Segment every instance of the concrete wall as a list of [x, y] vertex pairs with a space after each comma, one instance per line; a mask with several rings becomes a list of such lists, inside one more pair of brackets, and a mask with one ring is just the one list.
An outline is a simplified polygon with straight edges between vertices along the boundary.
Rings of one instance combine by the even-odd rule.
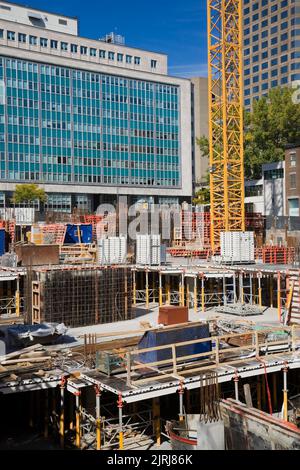
[[[299, 147], [286, 150], [285, 156], [286, 182], [285, 189], [286, 187], [286, 214], [292, 216], [300, 216], [300, 178], [300, 145]], [[294, 204], [299, 207], [293, 210], [291, 206], [291, 201], [294, 200]], [[291, 184], [295, 181], [296, 184]]]
[[[75, 18], [67, 17], [63, 15], [55, 14], [29, 7], [19, 5], [8, 2], [0, 1], [0, 19], [2, 19], [16, 23], [28, 25], [32, 25], [34, 24], [44, 28], [46, 30], [61, 32], [73, 35], [78, 35], [78, 20]], [[39, 16], [41, 20], [37, 20]]]
[[208, 79], [206, 78], [196, 77], [191, 79], [192, 84], [194, 91], [194, 140], [193, 144], [195, 145], [194, 164], [194, 172], [195, 184], [196, 190], [199, 183], [207, 183], [206, 177], [209, 165], [209, 161], [207, 157], [203, 157], [199, 147], [196, 143], [196, 139], [204, 136], [208, 137], [209, 133], [208, 120]]

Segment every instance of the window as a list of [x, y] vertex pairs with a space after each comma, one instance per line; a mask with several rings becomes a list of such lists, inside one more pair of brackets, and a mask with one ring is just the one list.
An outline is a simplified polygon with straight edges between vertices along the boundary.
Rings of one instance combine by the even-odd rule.
[[290, 189], [296, 189], [297, 185], [296, 182], [297, 184], [296, 177], [296, 173], [291, 173], [290, 176]]
[[60, 25], [62, 25], [66, 26], [68, 24], [66, 20], [62, 19], [58, 19], [60, 20], [58, 21]]
[[141, 58], [139, 57], [135, 57], [134, 60], [134, 64], [136, 65], [140, 65], [141, 61]]
[[48, 39], [44, 38], [40, 38], [40, 43], [41, 47], [47, 47], [48, 45]]
[[50, 44], [51, 49], [57, 49], [58, 47], [58, 41], [54, 40], [52, 40], [51, 39]]
[[288, 199], [288, 202], [289, 216], [294, 217], [299, 217], [299, 199], [297, 198], [298, 199], [294, 198], [296, 199]]
[[78, 51], [78, 45], [76, 44], [71, 44], [71, 53], [77, 53]]
[[64, 51], [68, 51], [68, 43], [64, 42], [61, 42], [61, 50]]
[[294, 153], [290, 153], [290, 165], [291, 167], [295, 167], [297, 162], [297, 158], [296, 153], [292, 152]]
[[119, 62], [123, 62], [123, 59], [124, 55], [120, 53], [118, 53], [117, 56], [117, 61]]
[[278, 76], [278, 71], [279, 70], [276, 69], [272, 70], [271, 75], [271, 77], [275, 77]]
[[278, 81], [277, 80], [273, 80], [271, 83], [271, 87], [273, 87], [273, 88], [278, 86]]
[[30, 34], [29, 39], [29, 44], [32, 45], [37, 45], [37, 37], [35, 36], [31, 36]]
[[264, 62], [263, 64], [262, 62], [262, 69], [264, 70], [268, 68], [268, 62]]
[[87, 47], [85, 46], [81, 46], [80, 49], [80, 53], [83, 55], [87, 55]]
[[94, 48], [90, 48], [90, 56], [92, 57], [96, 57], [97, 55], [97, 50]]
[[281, 67], [281, 73], [284, 74], [288, 72], [288, 66], [285, 66]]
[[128, 55], [126, 55], [126, 62], [127, 64], [131, 64], [132, 62], [132, 56]]
[[115, 54], [114, 52], [110, 51], [109, 50], [108, 57], [109, 60], [114, 60]]
[[9, 31], [7, 31], [7, 39], [9, 40], [13, 40], [14, 42], [15, 38], [15, 32]]
[[274, 27], [272, 27], [271, 30], [271, 35], [276, 34], [277, 34], [278, 31], [278, 27], [276, 26]]
[[99, 50], [99, 57], [101, 58], [105, 58], [106, 56], [106, 51], [104, 50]]
[[26, 43], [26, 34], [20, 33], [18, 35], [18, 41], [24, 43]]
[[268, 72], [267, 72], [263, 74], [262, 75], [262, 80], [267, 80], [268, 78]]

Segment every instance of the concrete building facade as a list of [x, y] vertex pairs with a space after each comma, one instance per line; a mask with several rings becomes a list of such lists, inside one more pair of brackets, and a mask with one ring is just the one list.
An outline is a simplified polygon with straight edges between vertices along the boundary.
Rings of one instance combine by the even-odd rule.
[[102, 199], [122, 195], [138, 198], [145, 195], [161, 202], [187, 200], [192, 196], [191, 85], [189, 80], [168, 76], [167, 55], [128, 47], [122, 44], [89, 39], [78, 36], [78, 20], [6, 2], [0, 2], [0, 184], [2, 199], [11, 194], [17, 183], [37, 183], [48, 192], [49, 207], [67, 208], [75, 203], [79, 207], [95, 208]]
[[266, 95], [271, 88], [285, 86], [292, 86], [300, 80], [300, 4], [299, 0], [243, 0], [244, 44], [244, 81], [245, 107], [250, 109], [254, 100]]
[[193, 131], [192, 135], [193, 153], [193, 174], [194, 190], [196, 191], [204, 185], [207, 185], [207, 176], [209, 168], [209, 161], [207, 157], [204, 157], [197, 143], [197, 139], [203, 136], [208, 137], [209, 133], [208, 112], [209, 114], [208, 101], [208, 78], [204, 77], [196, 77], [191, 79], [192, 85], [192, 125]]
[[288, 148], [285, 153], [286, 183], [286, 214], [291, 217], [300, 217], [300, 145], [296, 146], [296, 145]]

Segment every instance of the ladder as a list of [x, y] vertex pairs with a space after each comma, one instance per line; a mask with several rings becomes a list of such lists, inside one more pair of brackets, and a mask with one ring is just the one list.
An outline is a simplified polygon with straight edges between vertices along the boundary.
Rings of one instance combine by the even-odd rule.
[[289, 290], [293, 289], [292, 292], [290, 306], [290, 310], [287, 324], [300, 324], [300, 270], [289, 270], [288, 278], [288, 282], [287, 289]]

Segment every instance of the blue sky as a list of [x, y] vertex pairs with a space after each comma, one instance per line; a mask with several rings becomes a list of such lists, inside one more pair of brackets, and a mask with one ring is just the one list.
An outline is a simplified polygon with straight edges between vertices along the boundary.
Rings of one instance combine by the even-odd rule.
[[109, 1], [99, 0], [27, 0], [23, 2], [18, 0], [14, 3], [26, 4], [32, 7], [39, 8], [71, 16], [77, 16], [80, 20], [80, 35], [85, 37], [98, 38], [111, 31], [116, 31], [126, 37], [126, 45], [167, 53], [169, 57], [169, 71], [171, 75], [182, 76], [186, 77], [207, 75], [207, 49], [206, 26], [206, 0], [113, 0]]

